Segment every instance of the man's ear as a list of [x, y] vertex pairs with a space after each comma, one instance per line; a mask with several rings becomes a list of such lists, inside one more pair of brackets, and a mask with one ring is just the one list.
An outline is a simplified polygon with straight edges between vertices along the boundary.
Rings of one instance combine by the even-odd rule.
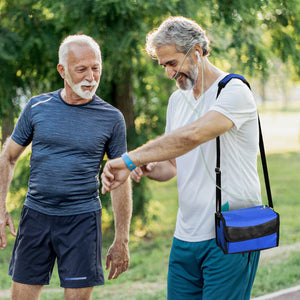
[[203, 52], [201, 46], [198, 44], [196, 44], [195, 47], [195, 51], [199, 51], [198, 52], [201, 58], [203, 56]]
[[57, 70], [62, 78], [65, 79], [65, 69], [63, 65], [59, 64], [57, 66]]

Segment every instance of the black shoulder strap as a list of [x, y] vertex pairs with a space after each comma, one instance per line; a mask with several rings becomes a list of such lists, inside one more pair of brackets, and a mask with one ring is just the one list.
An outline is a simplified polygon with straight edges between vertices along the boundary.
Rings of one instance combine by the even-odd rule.
[[[273, 205], [271, 192], [268, 173], [266, 158], [265, 153], [262, 133], [260, 120], [258, 115], [259, 133], [259, 144], [262, 164], [265, 182], [266, 191], [267, 193], [268, 203], [269, 207], [273, 208]], [[220, 139], [219, 135], [216, 139], [217, 154], [215, 171], [216, 173], [216, 211], [221, 213], [221, 180], [220, 157]], [[236, 74], [229, 74], [223, 78], [218, 84], [218, 89], [216, 99], [217, 99], [221, 91], [232, 78], [236, 78], [242, 81], [251, 89], [249, 84], [243, 76]]]
[[231, 79], [235, 78], [239, 79], [245, 83], [249, 88], [251, 90], [250, 84], [248, 83], [244, 77], [238, 74], [229, 74], [223, 78], [218, 84], [218, 89], [216, 98], [218, 98], [219, 95], [221, 91], [227, 84]]

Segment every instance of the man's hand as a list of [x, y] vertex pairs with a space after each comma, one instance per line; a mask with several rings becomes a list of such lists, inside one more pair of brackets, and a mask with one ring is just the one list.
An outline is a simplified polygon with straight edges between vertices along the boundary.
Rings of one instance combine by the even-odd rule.
[[146, 164], [144, 166], [138, 167], [130, 173], [132, 174], [130, 175], [133, 180], [138, 183], [142, 177], [146, 177], [148, 176], [150, 172], [152, 172], [155, 167], [157, 163], [150, 163]]
[[108, 280], [112, 279], [116, 279], [119, 275], [127, 270], [129, 266], [129, 252], [128, 243], [126, 242], [122, 242], [114, 241], [108, 252], [106, 260], [106, 270], [110, 269]]
[[116, 158], [118, 159], [110, 160], [106, 163], [101, 176], [102, 182], [102, 194], [104, 194], [118, 187], [123, 183], [124, 183], [129, 176], [130, 175], [130, 171], [124, 162], [122, 158]]
[[6, 226], [8, 226], [11, 234], [14, 236], [16, 236], [14, 224], [12, 219], [9, 213], [8, 213], [6, 209], [3, 213], [1, 210], [0, 215], [0, 247], [3, 251], [7, 245], [6, 228]]

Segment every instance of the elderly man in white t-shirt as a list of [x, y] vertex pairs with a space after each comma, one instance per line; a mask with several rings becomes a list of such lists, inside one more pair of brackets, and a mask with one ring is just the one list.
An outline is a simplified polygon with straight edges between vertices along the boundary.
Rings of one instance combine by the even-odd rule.
[[166, 134], [133, 151], [123, 154], [121, 158], [109, 161], [106, 165], [102, 177], [103, 188], [101, 192], [111, 191], [127, 178], [132, 170], [132, 178], [137, 182], [144, 176], [160, 181], [169, 180], [177, 174], [179, 205], [173, 243], [170, 256], [168, 278], [168, 299], [244, 300], [249, 299], [259, 259], [259, 252], [225, 255], [216, 244], [215, 233], [214, 215], [216, 208], [216, 190], [214, 170], [216, 163], [216, 137], [220, 135], [221, 145], [222, 179], [222, 210], [228, 210], [253, 206], [261, 204], [260, 186], [257, 171], [258, 131], [257, 109], [253, 96], [249, 88], [240, 79], [232, 79], [216, 99], [219, 81], [228, 74], [213, 66], [208, 59], [209, 51], [209, 42], [202, 28], [195, 22], [182, 17], [170, 17], [162, 23], [158, 29], [147, 35], [147, 53], [158, 58], [159, 64], [165, 67], [168, 77], [174, 79], [179, 89], [172, 94], [169, 100], [167, 115]]

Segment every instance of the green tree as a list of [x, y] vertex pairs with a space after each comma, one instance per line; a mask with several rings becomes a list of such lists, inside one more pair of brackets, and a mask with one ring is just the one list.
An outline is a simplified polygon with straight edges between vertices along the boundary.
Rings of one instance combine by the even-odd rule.
[[271, 73], [277, 72], [277, 62], [279, 60], [287, 66], [290, 71], [285, 74], [287, 80], [299, 80], [300, 74], [300, 55], [299, 38], [300, 30], [299, 26], [300, 22], [300, 0], [294, 0], [289, 1], [281, 0], [263, 0], [259, 1], [243, 0], [234, 0], [228, 1], [214, 0], [207, 3], [210, 11], [206, 12], [208, 16], [209, 20], [205, 19], [199, 14], [199, 21], [206, 20], [207, 30], [212, 34], [213, 46], [213, 52], [217, 54], [213, 59], [216, 64], [224, 67], [225, 70], [231, 72], [240, 72], [250, 77], [258, 78], [261, 82], [261, 95], [264, 100], [264, 92], [265, 85]]
[[[166, 107], [169, 95], [175, 87], [174, 83], [168, 79], [154, 61], [145, 54], [144, 47], [146, 34], [161, 23], [168, 15], [182, 15], [194, 19], [205, 28], [211, 40], [211, 61], [226, 71], [232, 71], [259, 78], [264, 82], [268, 79], [270, 73], [274, 71], [273, 60], [278, 59], [287, 65], [291, 75], [298, 79], [300, 74], [299, 53], [299, 0], [262, 0], [258, 1], [246, 0], [192, 0], [188, 1], [172, 0], [46, 0], [0, 0], [0, 63], [3, 76], [0, 77], [0, 114], [2, 130], [2, 140], [8, 134], [19, 111], [20, 100], [24, 97], [61, 87], [62, 81], [56, 70], [58, 47], [63, 38], [70, 34], [83, 33], [93, 36], [101, 45], [103, 60], [103, 74], [98, 92], [100, 96], [120, 109], [124, 114], [128, 130], [128, 148], [132, 149], [142, 144], [147, 140], [163, 133], [164, 129]], [[134, 187], [134, 210], [136, 215], [143, 215], [145, 204], [150, 197], [143, 182]]]
[[[34, 94], [39, 92], [45, 88], [56, 86], [56, 59], [57, 55], [53, 49], [57, 49], [57, 37], [54, 25], [48, 17], [47, 13], [36, 5], [36, 1], [14, 0], [10, 1], [0, 0], [0, 59], [1, 73], [6, 76], [0, 76], [0, 114], [2, 133], [2, 144], [11, 133], [14, 125], [14, 121], [19, 112], [19, 107], [22, 97], [29, 97]], [[47, 80], [50, 79], [51, 83]]]

